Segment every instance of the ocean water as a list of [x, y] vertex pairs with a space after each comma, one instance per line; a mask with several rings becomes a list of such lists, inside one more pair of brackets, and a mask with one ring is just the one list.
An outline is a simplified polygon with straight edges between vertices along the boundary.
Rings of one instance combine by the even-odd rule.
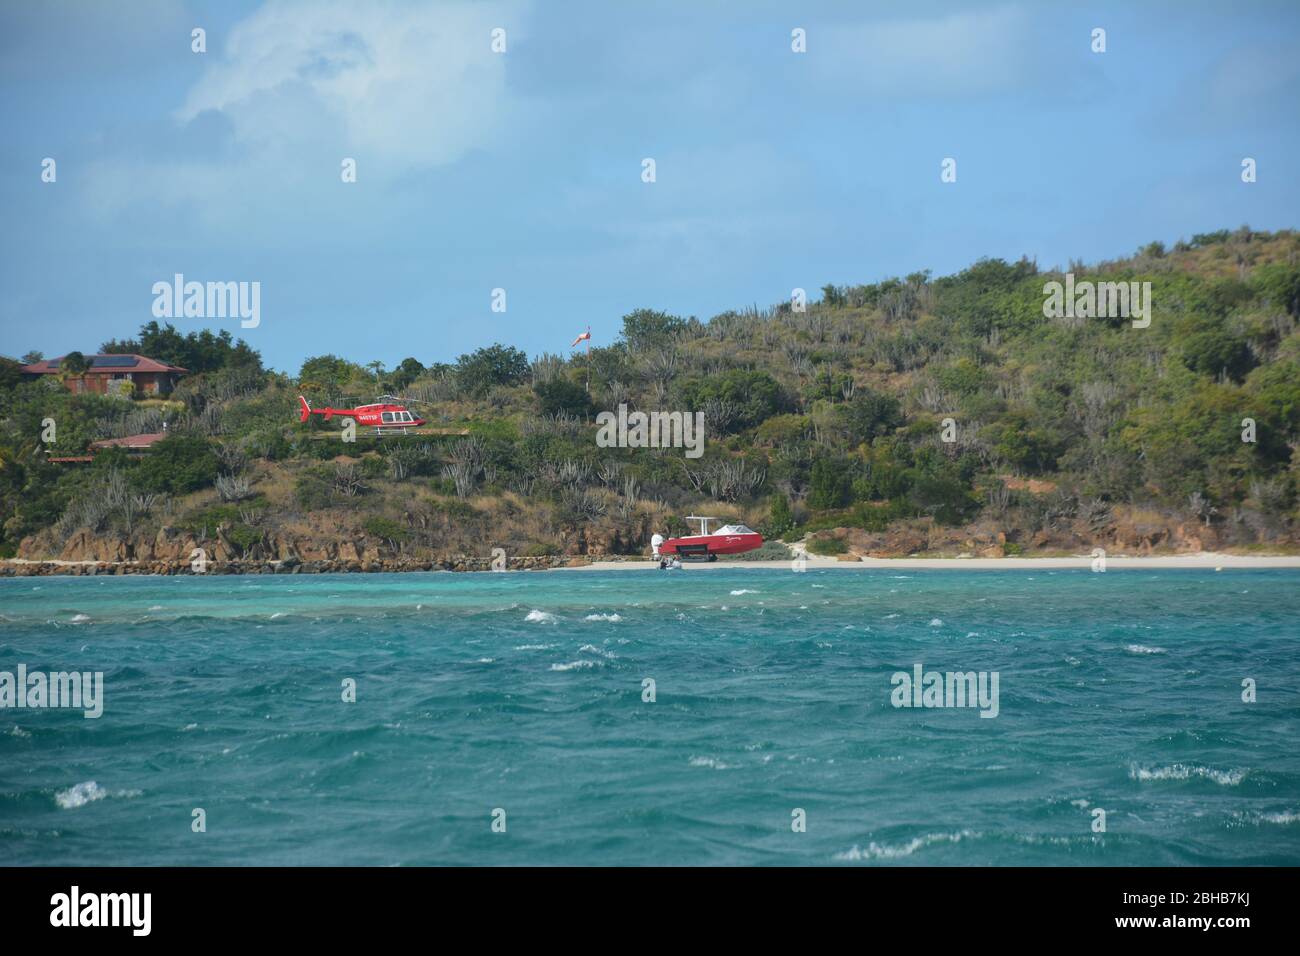
[[[684, 571], [216, 577], [0, 579], [0, 671], [102, 670], [105, 708], [99, 720], [68, 710], [0, 709], [0, 861], [14, 865], [418, 864], [1119, 865], [1300, 864], [1300, 575], [1293, 571], [987, 571], [692, 569]], [[892, 674], [924, 669], [999, 673], [998, 716], [983, 719], [976, 708], [894, 708]], [[1244, 679], [1257, 682], [1257, 702], [1242, 702]], [[192, 832], [193, 809], [206, 811], [206, 832]], [[344, 680], [356, 681], [356, 702], [342, 701]], [[1095, 809], [1105, 810], [1105, 832], [1094, 832]], [[654, 701], [643, 700], [644, 680], [654, 680]]]

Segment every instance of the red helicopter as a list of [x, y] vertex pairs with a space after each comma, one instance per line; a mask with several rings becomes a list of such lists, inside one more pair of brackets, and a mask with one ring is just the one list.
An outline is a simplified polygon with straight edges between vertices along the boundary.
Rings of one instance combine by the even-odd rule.
[[353, 417], [359, 425], [375, 427], [377, 434], [382, 435], [389, 432], [398, 432], [405, 433], [407, 429], [426, 425], [426, 420], [414, 414], [402, 405], [383, 403], [368, 404], [352, 409], [336, 409], [328, 406], [322, 409], [313, 409], [304, 396], [300, 395], [300, 422], [307, 422], [310, 415], [322, 415], [327, 422], [334, 416]]

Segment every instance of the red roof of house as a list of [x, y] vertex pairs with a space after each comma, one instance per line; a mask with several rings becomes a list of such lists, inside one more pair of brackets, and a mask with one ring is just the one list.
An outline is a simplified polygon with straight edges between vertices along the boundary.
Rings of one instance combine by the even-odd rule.
[[149, 433], [95, 441], [91, 443], [91, 448], [108, 448], [113, 447], [136, 448], [147, 448], [167, 437], [166, 431], [156, 433]]
[[[97, 354], [85, 356], [89, 366], [86, 375], [109, 374], [128, 372], [164, 372], [187, 373], [187, 369], [166, 364], [150, 358], [136, 354]], [[57, 374], [64, 356], [24, 366], [20, 371], [26, 374]]]

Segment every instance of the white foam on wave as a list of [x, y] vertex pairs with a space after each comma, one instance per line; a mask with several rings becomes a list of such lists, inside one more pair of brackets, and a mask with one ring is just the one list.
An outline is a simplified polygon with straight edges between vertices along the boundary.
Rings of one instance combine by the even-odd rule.
[[1300, 812], [1281, 812], [1263, 813], [1259, 814], [1258, 819], [1263, 822], [1282, 825], [1300, 822]]
[[943, 626], [943, 621], [938, 618], [932, 618], [929, 623], [929, 627], [939, 627]]
[[89, 622], [91, 619], [89, 615], [79, 613], [75, 615], [70, 619], [72, 623], [82, 623]]
[[554, 614], [536, 609], [532, 609], [524, 620], [528, 622], [553, 623], [557, 622]]
[[556, 644], [524, 644], [513, 647], [516, 650], [545, 650], [554, 648]]
[[553, 663], [550, 668], [551, 671], [556, 671], [563, 672], [583, 668], [588, 668], [602, 666], [602, 662], [589, 659], [582, 659], [566, 663]]
[[31, 733], [22, 729], [22, 728], [15, 724], [9, 735], [18, 738], [31, 738]]
[[69, 809], [80, 807], [95, 800], [103, 799], [109, 794], [94, 781], [88, 781], [79, 783], [68, 789], [55, 794], [55, 800], [60, 808]]
[[621, 616], [616, 613], [599, 613], [587, 615], [584, 620], [588, 621], [599, 621], [618, 622], [622, 621]]
[[1166, 767], [1146, 768], [1135, 765], [1130, 766], [1130, 778], [1139, 781], [1187, 780], [1194, 777], [1208, 779], [1222, 786], [1237, 786], [1244, 778], [1247, 771], [1237, 770], [1221, 770], [1193, 765], [1175, 764]]
[[612, 652], [608, 651], [590, 644], [584, 644], [579, 649], [579, 653], [589, 653], [596, 654], [603, 657], [612, 659], [617, 656]]
[[1300, 812], [1291, 811], [1271, 812], [1249, 811], [1234, 811], [1231, 815], [1235, 823], [1231, 825], [1250, 825], [1258, 827], [1264, 824], [1281, 825], [1288, 825], [1300, 822]]
[[1166, 649], [1158, 647], [1152, 647], [1140, 644], [1130, 644], [1125, 647], [1126, 652], [1137, 654], [1163, 654], [1167, 653]]
[[747, 594], [755, 594], [760, 592], [750, 589], [737, 589], [729, 591], [731, 596], [739, 596]]
[[946, 843], [957, 843], [965, 839], [978, 838], [980, 834], [969, 829], [952, 833], [930, 833], [913, 839], [904, 844], [894, 845], [870, 843], [863, 849], [855, 845], [849, 850], [834, 855], [835, 860], [854, 862], [865, 860], [889, 860], [907, 857], [921, 849], [935, 844]]
[[141, 795], [140, 790], [124, 790], [111, 793], [92, 780], [76, 784], [66, 790], [57, 792], [55, 798], [57, 805], [63, 809], [73, 809], [81, 807], [91, 802], [111, 797], [132, 797]]
[[718, 770], [732, 769], [732, 765], [726, 763], [713, 757], [705, 756], [692, 756], [689, 761], [689, 766], [702, 767]]

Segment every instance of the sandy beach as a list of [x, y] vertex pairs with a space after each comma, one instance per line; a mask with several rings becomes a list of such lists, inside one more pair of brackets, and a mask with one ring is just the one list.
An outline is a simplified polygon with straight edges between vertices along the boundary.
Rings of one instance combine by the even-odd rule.
[[[862, 570], [875, 569], [987, 570], [1008, 570], [1091, 569], [1094, 560], [1091, 556], [1027, 558], [917, 558], [840, 560], [809, 555], [804, 566], [808, 569]], [[1158, 556], [1106, 556], [1105, 571], [1156, 569], [1225, 569], [1300, 568], [1300, 556], [1255, 556], [1204, 552], [1195, 554]], [[792, 569], [792, 561], [775, 560], [771, 561], [721, 561], [710, 563], [688, 563], [685, 567], [691, 570], [735, 570], [747, 568]], [[560, 571], [639, 570], [657, 569], [657, 561], [597, 561], [589, 565], [554, 569]]]

